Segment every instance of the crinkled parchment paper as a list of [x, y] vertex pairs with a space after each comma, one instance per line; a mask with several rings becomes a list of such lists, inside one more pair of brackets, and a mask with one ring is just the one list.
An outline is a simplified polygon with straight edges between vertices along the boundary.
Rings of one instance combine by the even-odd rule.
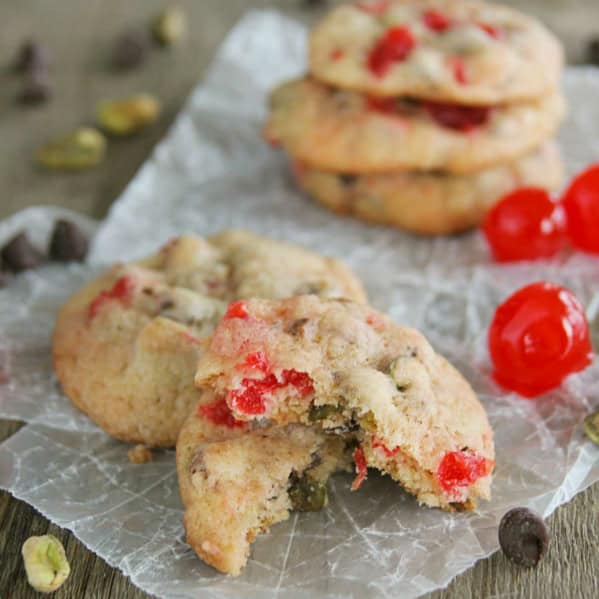
[[[509, 267], [492, 265], [479, 233], [448, 239], [427, 240], [337, 217], [309, 202], [292, 187], [284, 160], [261, 142], [259, 132], [265, 112], [265, 93], [275, 82], [303, 71], [305, 51], [304, 29], [275, 13], [250, 13], [228, 37], [204, 83], [195, 92], [169, 134], [118, 201], [95, 237], [90, 266], [47, 267], [24, 275], [0, 294], [0, 363], [8, 381], [0, 387], [0, 416], [31, 422], [0, 447], [0, 485], [36, 507], [51, 520], [73, 531], [89, 548], [120, 569], [142, 588], [161, 597], [411, 597], [444, 586], [456, 575], [497, 549], [496, 525], [502, 514], [513, 505], [527, 505], [546, 515], [599, 478], [599, 449], [585, 440], [579, 425], [587, 411], [599, 408], [599, 360], [553, 393], [533, 402], [499, 390], [490, 379], [485, 332], [495, 306], [512, 291], [531, 280], [546, 279], [570, 286], [584, 304], [592, 326], [594, 347], [599, 347], [599, 261], [574, 253], [556, 261]], [[365, 281], [373, 303], [402, 322], [417, 326], [464, 372], [481, 396], [496, 432], [497, 462], [493, 499], [473, 514], [448, 514], [420, 507], [389, 480], [373, 475], [358, 493], [349, 493], [349, 476], [332, 481], [330, 508], [319, 514], [295, 515], [256, 541], [247, 570], [238, 580], [225, 577], [199, 562], [185, 544], [172, 452], [158, 452], [153, 463], [132, 466], [127, 459], [127, 448], [106, 436], [67, 403], [52, 376], [49, 339], [55, 313], [63, 300], [108, 261], [138, 257], [183, 230], [208, 233], [229, 226], [246, 227], [278, 238], [292, 240], [346, 260]], [[560, 138], [570, 174], [599, 156], [599, 73], [592, 70], [570, 70], [564, 80], [574, 111]], [[20, 226], [28, 226], [41, 241], [55, 212], [33, 208], [0, 225], [0, 242]]]

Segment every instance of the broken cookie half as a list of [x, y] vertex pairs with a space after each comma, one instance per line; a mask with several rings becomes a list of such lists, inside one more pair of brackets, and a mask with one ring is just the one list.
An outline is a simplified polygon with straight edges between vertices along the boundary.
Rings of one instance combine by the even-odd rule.
[[398, 325], [389, 318], [367, 306], [344, 300], [324, 300], [307, 295], [277, 301], [253, 299], [232, 304], [217, 328], [206, 352], [201, 356], [195, 384], [210, 391], [228, 406], [234, 419], [263, 425], [300, 423], [328, 433], [353, 434], [360, 443], [353, 453], [357, 474], [353, 487], [357, 489], [367, 476], [367, 467], [375, 467], [399, 482], [423, 504], [451, 511], [474, 509], [478, 498], [489, 499], [494, 457], [493, 435], [484, 409], [468, 383], [444, 358], [438, 355], [419, 331]]
[[198, 442], [205, 434], [204, 417], [197, 411], [189, 416], [180, 434], [177, 446], [177, 467], [180, 491], [185, 508], [184, 522], [187, 541], [202, 560], [224, 573], [239, 575], [247, 562], [251, 544], [260, 533], [266, 532], [272, 524], [286, 520], [291, 511], [318, 511], [327, 505], [327, 480], [332, 473], [351, 468], [351, 439], [336, 435], [327, 435], [316, 429], [298, 425], [254, 430], [244, 433], [229, 432], [230, 438], [208, 443]]

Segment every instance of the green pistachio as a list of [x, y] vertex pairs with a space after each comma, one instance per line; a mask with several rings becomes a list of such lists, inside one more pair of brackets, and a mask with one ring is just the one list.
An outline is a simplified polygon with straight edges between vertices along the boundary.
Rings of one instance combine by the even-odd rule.
[[125, 99], [104, 101], [98, 105], [97, 118], [99, 125], [110, 134], [121, 136], [131, 135], [143, 129], [157, 120], [161, 110], [160, 101], [148, 94], [139, 94]]
[[318, 511], [327, 505], [328, 501], [327, 490], [326, 485], [316, 480], [309, 475], [305, 475], [294, 481], [289, 488], [288, 493], [293, 509], [297, 511], [310, 512]]
[[49, 169], [58, 170], [84, 170], [97, 165], [104, 159], [106, 148], [106, 140], [101, 132], [93, 128], [82, 127], [63, 137], [58, 138], [49, 142], [40, 149], [37, 155], [38, 162]]
[[586, 434], [593, 443], [599, 445], [599, 411], [598, 411], [591, 414], [586, 417], [583, 424], [584, 430]]
[[172, 6], [166, 8], [156, 16], [152, 25], [152, 33], [157, 42], [164, 46], [170, 46], [179, 43], [185, 37], [187, 30], [187, 21], [185, 13], [181, 7], [177, 6]]
[[66, 580], [70, 573], [70, 568], [63, 545], [57, 538], [51, 535], [29, 537], [22, 546], [22, 554], [29, 584], [37, 591], [44, 593], [49, 593], [58, 589]]

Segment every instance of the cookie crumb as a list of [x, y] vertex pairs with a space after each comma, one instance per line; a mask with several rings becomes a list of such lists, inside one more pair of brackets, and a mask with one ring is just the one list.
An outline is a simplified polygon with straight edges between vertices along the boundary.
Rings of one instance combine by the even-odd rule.
[[128, 450], [128, 458], [131, 463], [136, 464], [141, 464], [146, 463], [152, 461], [153, 457], [152, 451], [147, 446], [142, 444], [138, 444]]

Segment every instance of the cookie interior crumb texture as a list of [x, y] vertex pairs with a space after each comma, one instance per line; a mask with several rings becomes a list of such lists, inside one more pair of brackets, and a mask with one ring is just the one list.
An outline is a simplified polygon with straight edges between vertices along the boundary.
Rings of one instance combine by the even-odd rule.
[[493, 435], [484, 409], [468, 383], [444, 358], [437, 354], [418, 331], [401, 326], [369, 307], [342, 300], [323, 300], [308, 295], [278, 301], [252, 299], [244, 303], [244, 312], [221, 321], [199, 363], [196, 384], [225, 399], [235, 418], [255, 423], [284, 425], [300, 422], [330, 433], [356, 435], [359, 445], [353, 454], [361, 484], [367, 466], [375, 467], [399, 482], [423, 504], [448, 510], [474, 509], [478, 498], [489, 499], [494, 458]]

